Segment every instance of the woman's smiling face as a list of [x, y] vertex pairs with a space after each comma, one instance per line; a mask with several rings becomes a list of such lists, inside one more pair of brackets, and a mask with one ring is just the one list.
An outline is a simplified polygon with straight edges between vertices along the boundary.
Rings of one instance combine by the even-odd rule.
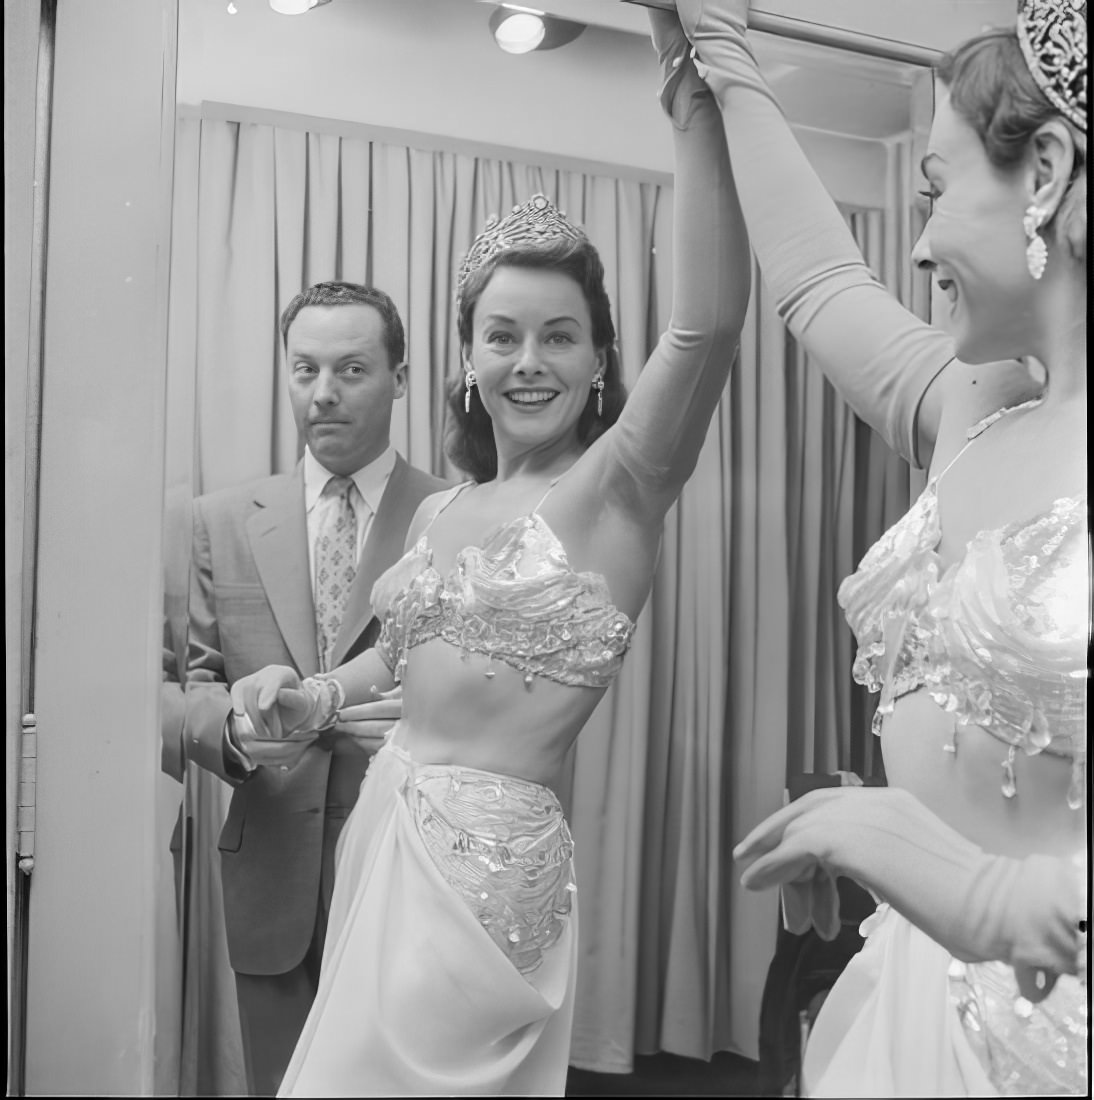
[[1035, 283], [1027, 269], [1025, 255], [1027, 241], [1021, 221], [1032, 196], [1030, 173], [1024, 168], [1004, 172], [992, 165], [976, 131], [953, 109], [947, 92], [941, 87], [923, 168], [932, 201], [931, 215], [911, 254], [914, 262], [931, 273], [949, 301], [949, 330], [954, 338], [958, 357], [965, 362], [980, 363], [1017, 357], [1027, 352], [1033, 313]]
[[471, 348], [465, 350], [475, 375], [480, 398], [493, 423], [494, 437], [500, 451], [576, 445], [578, 421], [592, 393], [593, 379], [604, 370], [605, 354], [593, 345], [591, 313], [580, 285], [570, 276], [550, 269], [499, 266], [475, 304]]

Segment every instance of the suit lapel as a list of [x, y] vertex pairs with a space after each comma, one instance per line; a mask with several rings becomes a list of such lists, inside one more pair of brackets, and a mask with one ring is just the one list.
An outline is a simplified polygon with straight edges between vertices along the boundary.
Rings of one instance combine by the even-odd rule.
[[401, 456], [397, 455], [395, 464], [382, 497], [380, 506], [370, 525], [332, 656], [332, 668], [341, 663], [346, 654], [373, 616], [370, 598], [373, 585], [379, 576], [403, 555], [406, 535], [422, 496], [406, 491], [410, 468]]
[[314, 604], [308, 556], [302, 466], [298, 466], [294, 476], [269, 488], [256, 501], [260, 508], [247, 520], [247, 531], [253, 558], [279, 629], [300, 673], [306, 676], [319, 671]]

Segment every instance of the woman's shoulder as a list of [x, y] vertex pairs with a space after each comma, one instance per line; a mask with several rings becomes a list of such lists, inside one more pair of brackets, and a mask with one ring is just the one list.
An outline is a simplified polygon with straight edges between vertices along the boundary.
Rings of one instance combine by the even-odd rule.
[[423, 498], [412, 519], [407, 533], [406, 548], [413, 546], [434, 520], [458, 495], [475, 482], [468, 480], [443, 489]]

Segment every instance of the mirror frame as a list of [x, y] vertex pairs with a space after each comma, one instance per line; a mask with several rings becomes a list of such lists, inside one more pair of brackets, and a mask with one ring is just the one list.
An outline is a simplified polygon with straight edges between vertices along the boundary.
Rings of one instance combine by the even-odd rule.
[[157, 786], [148, 779], [159, 775], [164, 441], [178, 0], [57, 0], [44, 309], [30, 320], [43, 331], [41, 405], [42, 429], [35, 542], [34, 651], [23, 658], [22, 680], [38, 723], [37, 837], [27, 954], [25, 1091], [29, 1094], [139, 1095], [162, 1092], [156, 1073], [157, 885]]

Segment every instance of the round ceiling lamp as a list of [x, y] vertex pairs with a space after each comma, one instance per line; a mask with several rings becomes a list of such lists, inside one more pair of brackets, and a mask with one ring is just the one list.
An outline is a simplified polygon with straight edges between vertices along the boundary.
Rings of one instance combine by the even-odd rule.
[[535, 9], [500, 4], [491, 15], [489, 25], [497, 44], [503, 51], [513, 54], [521, 54], [537, 50], [552, 49], [566, 44], [577, 38], [585, 30], [585, 24], [549, 16]]
[[499, 7], [494, 13], [490, 21], [495, 40], [501, 49], [512, 54], [522, 54], [536, 49], [545, 37], [546, 29], [543, 16], [532, 12], [514, 11]]

